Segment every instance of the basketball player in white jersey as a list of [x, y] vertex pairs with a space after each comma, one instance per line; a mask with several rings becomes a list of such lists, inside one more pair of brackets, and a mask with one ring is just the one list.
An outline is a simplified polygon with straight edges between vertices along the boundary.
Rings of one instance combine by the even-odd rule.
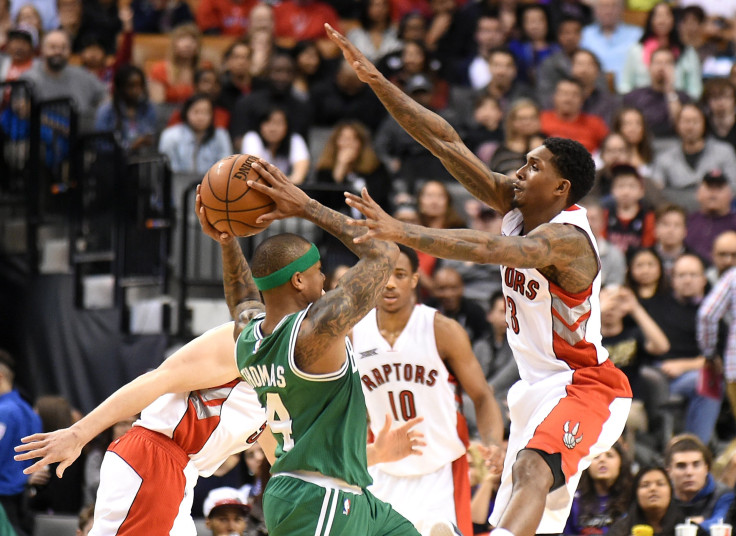
[[500, 409], [473, 353], [468, 335], [459, 323], [440, 314], [436, 309], [416, 303], [416, 288], [419, 280], [417, 255], [414, 250], [401, 246], [399, 259], [374, 309], [353, 328], [352, 337], [372, 432], [376, 435], [386, 413], [390, 413], [398, 424], [419, 416], [425, 419], [418, 427], [424, 434], [427, 445], [421, 457], [409, 457], [397, 462], [378, 464], [370, 469], [374, 481], [371, 491], [408, 519], [424, 534], [436, 534], [442, 524], [447, 528], [454, 524], [465, 535], [473, 534], [470, 510], [470, 487], [466, 449], [468, 442], [467, 426], [460, 412], [458, 385], [470, 396], [478, 416], [478, 427], [483, 443], [489, 446], [500, 444], [503, 433], [503, 422]]
[[610, 362], [601, 344], [599, 295], [600, 265], [596, 243], [583, 209], [575, 204], [592, 189], [595, 169], [591, 156], [580, 143], [553, 137], [527, 154], [527, 163], [511, 177], [494, 173], [466, 147], [458, 135], [445, 120], [415, 102], [390, 82], [346, 39], [327, 24], [325, 29], [362, 81], [368, 83], [397, 122], [413, 137], [431, 151], [470, 193], [504, 215], [501, 237], [473, 230], [433, 229], [401, 223], [385, 214], [364, 190], [362, 197], [346, 194], [348, 204], [364, 213], [368, 221], [354, 222], [370, 229], [357, 240], [383, 237], [439, 257], [502, 265], [509, 341], [522, 378], [508, 393], [511, 422], [510, 438], [501, 484], [490, 520], [494, 536], [529, 536], [536, 533], [562, 533], [580, 475], [596, 455], [609, 449], [622, 432], [631, 403], [631, 391], [624, 374]]

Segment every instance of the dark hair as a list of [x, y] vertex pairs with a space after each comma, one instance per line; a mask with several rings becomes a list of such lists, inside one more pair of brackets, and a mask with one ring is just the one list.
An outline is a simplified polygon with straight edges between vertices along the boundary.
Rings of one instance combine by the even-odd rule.
[[631, 271], [631, 266], [635, 258], [641, 254], [651, 254], [655, 258], [660, 270], [660, 274], [654, 294], [657, 295], [663, 294], [666, 290], [666, 286], [665, 271], [662, 259], [654, 248], [649, 247], [631, 248], [626, 255], [627, 264], [626, 281], [626, 286], [630, 288], [639, 297], [639, 283], [634, 280]]
[[264, 277], [282, 268], [301, 256], [310, 248], [310, 242], [298, 235], [290, 233], [283, 233], [268, 238], [258, 245], [254, 252], [251, 262], [252, 273], [254, 277]]
[[419, 268], [419, 261], [418, 256], [415, 250], [407, 246], [401, 244], [397, 244], [399, 249], [400, 253], [406, 255], [410, 263], [412, 274], [417, 272]]
[[126, 116], [124, 95], [126, 86], [131, 78], [138, 76], [142, 80], [144, 94], [147, 101], [147, 94], [146, 77], [142, 69], [132, 64], [124, 64], [115, 72], [113, 80], [112, 103], [116, 116], [116, 130], [121, 130], [123, 118]]
[[595, 53], [587, 49], [583, 48], [579, 48], [572, 53], [572, 60], [577, 55], [582, 53], [587, 55], [592, 58], [597, 67], [599, 71], [602, 71], [602, 65], [599, 59]]
[[544, 145], [553, 155], [551, 162], [555, 167], [561, 177], [569, 181], [571, 185], [567, 201], [568, 206], [574, 204], [588, 194], [592, 188], [595, 180], [595, 164], [588, 150], [577, 141], [558, 137], [551, 137], [544, 140]]
[[676, 436], [671, 439], [666, 446], [664, 455], [666, 467], [671, 467], [672, 462], [672, 458], [675, 453], [688, 452], [700, 452], [709, 470], [712, 464], [713, 458], [711, 451], [695, 434], [684, 433]]
[[209, 73], [214, 74], [217, 79], [217, 70], [212, 67], [202, 67], [195, 70], [193, 77], [193, 82], [195, 86], [199, 83], [204, 75]]
[[706, 81], [705, 81], [700, 101], [702, 105], [707, 107], [708, 101], [709, 100], [714, 97], [726, 93], [730, 93], [732, 98], [736, 98], [736, 88], [728, 78], [712, 78]]
[[648, 14], [643, 32], [639, 42], [643, 44], [649, 39], [654, 37], [652, 22], [655, 12], [660, 6], [663, 6], [670, 10], [673, 17], [673, 26], [668, 35], [668, 47], [674, 54], [676, 59], [684, 49], [684, 45], [680, 39], [677, 27], [676, 14], [670, 5], [666, 2], [660, 1], [652, 7]]
[[428, 180], [421, 185], [417, 192], [417, 209], [419, 218], [422, 225], [427, 225], [427, 221], [419, 205], [420, 198], [429, 184], [438, 184], [442, 189], [445, 195], [447, 201], [447, 205], [445, 213], [443, 217], [443, 228], [447, 229], [458, 228], [462, 228], [466, 227], [466, 222], [455, 209], [452, 195], [446, 184], [438, 180]]
[[642, 138], [635, 148], [643, 160], [648, 163], [652, 161], [654, 155], [651, 140], [651, 135], [645, 118], [640, 110], [634, 107], [628, 106], [624, 106], [619, 109], [614, 118], [613, 125], [613, 132], [621, 133], [622, 122], [623, 115], [629, 112], [634, 112], [640, 117], [642, 124], [642, 129], [643, 133]]
[[[9, 380], [12, 385], [13, 381], [15, 370], [15, 361], [11, 354], [4, 349], [0, 349], [0, 373], [6, 372], [9, 377]], [[3, 371], [4, 368], [7, 371]]]
[[181, 118], [184, 124], [191, 127], [188, 120], [188, 112], [196, 103], [203, 100], [209, 102], [212, 109], [212, 117], [209, 125], [206, 130], [202, 139], [202, 143], [206, 143], [214, 137], [215, 130], [214, 119], [214, 104], [209, 96], [199, 93], [191, 96], [182, 104], [181, 111]]
[[708, 133], [708, 119], [705, 113], [701, 107], [697, 104], [693, 102], [689, 102], [683, 104], [677, 116], [676, 123], [678, 122], [683, 112], [686, 108], [690, 108], [695, 110], [700, 116], [703, 124], [702, 126], [701, 137], [703, 138], [707, 137]]
[[553, 42], [555, 40], [554, 31], [550, 18], [549, 8], [544, 4], [532, 3], [522, 3], [517, 8], [517, 13], [516, 22], [519, 33], [522, 36], [521, 41], [527, 41], [528, 38], [525, 33], [523, 26], [523, 18], [525, 13], [534, 9], [542, 11], [545, 17], [547, 25], [547, 33], [544, 40], [549, 43]]
[[494, 55], [499, 54], [503, 54], [508, 56], [514, 61], [514, 65], [516, 65], [515, 57], [512, 51], [507, 47], [495, 47], [491, 49], [488, 53], [488, 60], [489, 62]]
[[568, 83], [576, 85], [581, 91], [584, 91], [584, 87], [581, 81], [574, 77], [566, 75], [561, 75], [558, 79], [555, 85], [555, 91], [561, 83]]
[[286, 109], [276, 105], [266, 107], [259, 112], [256, 117], [257, 131], [258, 136], [260, 137], [265, 146], [267, 143], [261, 133], [261, 125], [265, 122], [275, 113], [281, 112], [285, 118], [286, 124], [286, 131], [284, 137], [279, 143], [274, 154], [289, 157], [292, 132], [290, 120]]
[[706, 19], [706, 14], [702, 7], [695, 5], [689, 5], [679, 9], [679, 16], [678, 18], [680, 22], [688, 15], [692, 15], [696, 19], [698, 23], [702, 24]]
[[404, 40], [404, 35], [408, 21], [414, 18], [419, 18], [423, 20], [426, 28], [427, 19], [421, 12], [414, 10], [407, 13], [400, 19], [398, 27], [398, 35], [399, 39]]
[[649, 524], [645, 513], [641, 508], [639, 504], [637, 492], [641, 481], [645, 475], [651, 472], [656, 471], [663, 474], [670, 490], [670, 502], [666, 511], [660, 523], [661, 527], [661, 534], [674, 534], [674, 528], [677, 523], [684, 520], [684, 517], [674, 502], [674, 493], [672, 484], [666, 471], [663, 467], [650, 465], [641, 468], [634, 478], [633, 493], [634, 500], [629, 511], [628, 518], [629, 529], [635, 525], [640, 524]]
[[642, 178], [637, 169], [633, 166], [629, 164], [617, 164], [612, 166], [610, 170], [610, 182], [612, 186], [616, 179], [623, 177], [633, 176], [640, 182], [642, 182]]
[[40, 416], [44, 433], [48, 433], [57, 430], [70, 427], [73, 423], [72, 407], [70, 403], [65, 397], [57, 395], [45, 395], [38, 398], [34, 408], [36, 412]]
[[236, 48], [240, 46], [244, 46], [248, 48], [250, 56], [252, 53], [252, 48], [250, 44], [247, 40], [243, 39], [238, 39], [231, 44], [225, 51], [223, 54], [223, 63], [228, 60], [233, 53]]
[[[370, 29], [373, 21], [369, 17], [370, 4], [370, 0], [363, 0], [358, 20], [362, 28], [366, 30]], [[386, 20], [384, 22], [389, 28], [392, 24], [391, 13], [391, 2], [387, 0], [388, 8], [386, 16]]]
[[[609, 500], [605, 510], [611, 520], [615, 521], [626, 513], [630, 505], [633, 486], [633, 479], [631, 471], [631, 461], [619, 442], [613, 445], [612, 450], [616, 451], [620, 459], [620, 471], [607, 493]], [[600, 500], [597, 494], [594, 481], [588, 468], [582, 474], [578, 489], [580, 493], [580, 516], [588, 515], [592, 516], [600, 514]]]
[[659, 222], [665, 215], [672, 213], [676, 213], [680, 214], [685, 222], [687, 222], [688, 214], [687, 210], [683, 207], [679, 205], [673, 204], [666, 204], [659, 207], [655, 212], [655, 222]]

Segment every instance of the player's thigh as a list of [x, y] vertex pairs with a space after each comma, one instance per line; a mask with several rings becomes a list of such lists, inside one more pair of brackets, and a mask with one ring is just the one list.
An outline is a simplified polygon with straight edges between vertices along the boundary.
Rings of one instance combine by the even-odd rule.
[[380, 500], [373, 495], [370, 491], [366, 491], [363, 498], [365, 504], [371, 513], [371, 521], [374, 527], [372, 531], [364, 533], [374, 536], [419, 536], [419, 533], [413, 524], [391, 507], [391, 505]]

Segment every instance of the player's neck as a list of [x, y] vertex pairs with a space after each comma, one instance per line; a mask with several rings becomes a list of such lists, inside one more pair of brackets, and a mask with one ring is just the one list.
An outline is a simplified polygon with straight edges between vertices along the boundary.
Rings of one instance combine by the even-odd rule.
[[278, 324], [284, 317], [302, 310], [309, 304], [303, 304], [293, 296], [281, 295], [277, 299], [271, 300], [264, 297], [266, 308], [266, 315], [261, 326], [261, 331], [266, 335], [271, 334]]
[[541, 209], [538, 207], [526, 207], [520, 208], [523, 218], [523, 234], [526, 235], [542, 224], [548, 223], [567, 207], [554, 205], [547, 209]]
[[386, 311], [379, 308], [377, 311], [377, 323], [379, 331], [392, 346], [406, 327], [416, 304], [413, 300], [410, 304], [397, 311], [393, 312]]

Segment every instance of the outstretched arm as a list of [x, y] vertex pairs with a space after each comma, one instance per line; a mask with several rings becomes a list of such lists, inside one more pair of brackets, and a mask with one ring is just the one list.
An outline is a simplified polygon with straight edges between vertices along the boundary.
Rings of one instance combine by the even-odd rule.
[[513, 180], [504, 175], [492, 172], [463, 142], [451, 125], [437, 114], [423, 107], [386, 79], [370, 61], [348, 40], [328, 24], [325, 24], [327, 34], [341, 49], [344, 56], [362, 81], [368, 84], [392, 116], [410, 135], [442, 161], [445, 167], [470, 193], [502, 214], [510, 211], [513, 197]]
[[23, 472], [32, 473], [51, 463], [60, 462], [56, 472], [60, 478], [64, 471], [80, 454], [82, 447], [103, 431], [122, 419], [140, 412], [160, 396], [167, 393], [186, 392], [224, 384], [238, 377], [239, 373], [234, 357], [234, 342], [232, 338], [232, 324], [228, 323], [209, 331], [183, 347], [153, 371], [146, 373], [119, 389], [95, 409], [71, 427], [48, 433], [36, 434], [21, 439], [22, 445], [16, 447], [16, 461], [42, 458]]

